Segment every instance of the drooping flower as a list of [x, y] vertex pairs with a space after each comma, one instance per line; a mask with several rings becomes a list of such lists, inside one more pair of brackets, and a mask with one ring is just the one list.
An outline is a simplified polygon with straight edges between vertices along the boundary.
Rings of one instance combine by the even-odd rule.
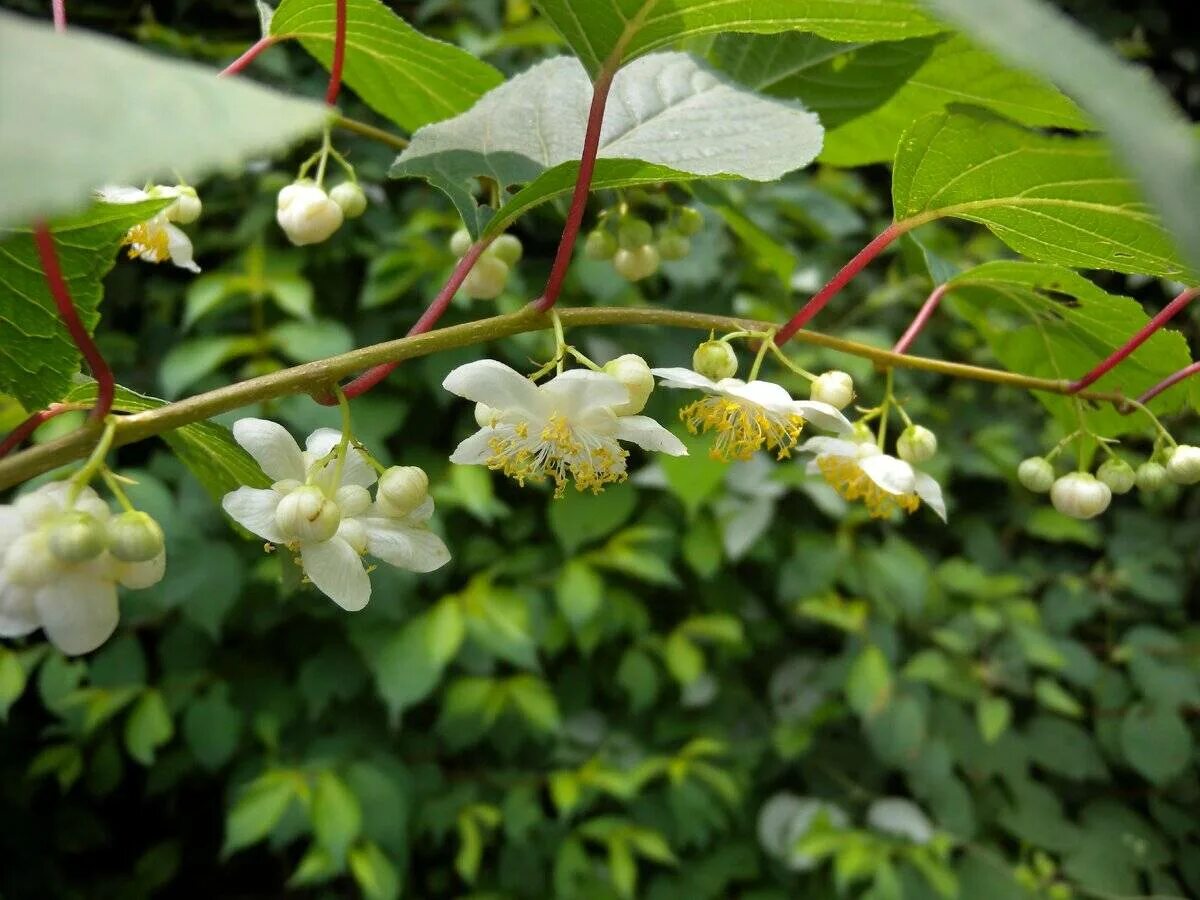
[[138, 589], [149, 587], [161, 580], [165, 570], [165, 552], [160, 545], [142, 561], [126, 562], [109, 553], [111, 514], [108, 506], [90, 487], [81, 488], [72, 502], [70, 483], [58, 482], [43, 486], [17, 499], [13, 504], [0, 506], [0, 637], [26, 636], [41, 627], [60, 650], [71, 655], [87, 653], [101, 645], [115, 630], [119, 617], [117, 585]]
[[123, 245], [128, 246], [130, 258], [140, 258], [146, 262], [160, 263], [169, 259], [176, 266], [198, 274], [200, 269], [193, 259], [193, 248], [189, 236], [171, 222], [178, 221], [189, 222], [199, 215], [199, 202], [193, 189], [188, 188], [189, 194], [180, 193], [182, 189], [158, 186], [151, 192], [128, 186], [106, 186], [96, 193], [103, 202], [118, 204], [130, 204], [157, 198], [175, 196], [175, 202], [146, 221], [130, 229], [122, 240]]
[[685, 446], [654, 419], [639, 415], [618, 415], [617, 410], [630, 402], [630, 390], [612, 375], [585, 370], [570, 370], [538, 385], [503, 363], [485, 358], [459, 367], [446, 376], [443, 388], [487, 408], [477, 416], [481, 429], [458, 445], [450, 458], [455, 464], [484, 464], [520, 482], [550, 479], [555, 485], [555, 496], [561, 496], [568, 481], [574, 481], [577, 490], [601, 491], [605, 485], [625, 480], [627, 452], [619, 443], [626, 440], [644, 449], [686, 456]]
[[658, 368], [652, 370], [665, 387], [700, 390], [709, 395], [681, 409], [679, 416], [693, 434], [715, 431], [717, 435], [709, 456], [722, 461], [747, 460], [760, 449], [773, 450], [779, 459], [787, 458], [798, 441], [804, 425], [809, 422], [825, 430], [847, 435], [852, 426], [842, 413], [830, 404], [818, 401], [794, 400], [784, 388], [771, 382], [757, 380], [746, 382], [736, 378], [724, 378], [715, 381], [687, 368]]
[[808, 466], [809, 473], [819, 473], [847, 501], [863, 501], [871, 516], [877, 518], [888, 517], [896, 508], [912, 514], [924, 502], [945, 522], [946, 510], [940, 486], [931, 476], [916, 469], [909, 463], [883, 453], [871, 440], [857, 441], [838, 438], [814, 437], [806, 441], [799, 450], [814, 455]]
[[1109, 486], [1088, 472], [1072, 472], [1057, 478], [1050, 491], [1051, 501], [1055, 509], [1068, 516], [1079, 519], [1091, 519], [1103, 513], [1111, 503], [1112, 492]]
[[373, 502], [368, 489], [377, 478], [363, 452], [350, 446], [343, 462], [336, 458], [343, 434], [327, 427], [310, 434], [303, 452], [284, 427], [268, 420], [249, 418], [234, 423], [233, 436], [256, 460], [266, 475], [276, 481], [269, 490], [243, 486], [225, 495], [221, 505], [234, 520], [272, 544], [284, 545], [297, 554], [308, 579], [342, 608], [352, 611], [363, 609], [369, 600], [372, 586], [362, 558], [365, 553], [401, 568], [417, 572], [434, 571], [450, 559], [446, 546], [426, 525], [433, 511], [433, 501], [426, 494], [412, 510]]
[[282, 188], [277, 195], [276, 220], [292, 244], [299, 246], [323, 242], [341, 227], [345, 217], [342, 207], [326, 193], [323, 188], [309, 181], [298, 181]]

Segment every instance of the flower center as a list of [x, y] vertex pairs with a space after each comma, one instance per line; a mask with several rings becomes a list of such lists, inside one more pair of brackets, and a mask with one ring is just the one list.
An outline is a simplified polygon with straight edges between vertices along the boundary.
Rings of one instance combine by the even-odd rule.
[[150, 223], [142, 223], [130, 229], [123, 239], [122, 244], [130, 247], [128, 254], [130, 258], [140, 257], [157, 262], [163, 262], [169, 258], [168, 235], [166, 228], [151, 227]]
[[816, 464], [827, 482], [847, 501], [862, 500], [872, 518], [887, 518], [897, 507], [911, 514], [919, 507], [919, 498], [915, 493], [891, 494], [880, 487], [866, 475], [855, 460], [843, 457], [829, 456], [817, 456]]
[[574, 428], [566, 417], [556, 413], [551, 415], [540, 431], [531, 435], [528, 422], [496, 426], [488, 444], [492, 454], [487, 461], [488, 468], [502, 472], [523, 486], [526, 480], [552, 479], [555, 485], [555, 497], [562, 497], [568, 479], [573, 479], [578, 490], [590, 489], [596, 494], [607, 484], [626, 480], [625, 460], [628, 455], [613, 438], [595, 435]]
[[712, 459], [723, 461], [750, 459], [755, 452], [763, 447], [776, 450], [778, 459], [787, 458], [798, 440], [805, 421], [799, 414], [771, 415], [763, 407], [718, 395], [710, 395], [681, 409], [680, 417], [692, 434], [714, 430], [717, 434], [709, 454]]

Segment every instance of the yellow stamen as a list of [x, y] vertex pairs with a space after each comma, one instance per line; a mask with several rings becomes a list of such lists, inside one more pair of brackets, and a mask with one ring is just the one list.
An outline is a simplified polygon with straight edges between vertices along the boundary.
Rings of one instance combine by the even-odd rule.
[[827, 482], [847, 501], [862, 500], [872, 518], [887, 518], [896, 509], [902, 509], [908, 513], [914, 512], [919, 506], [919, 498], [915, 493], [893, 494], [884, 490], [866, 475], [856, 461], [847, 457], [827, 456], [817, 456], [816, 464]]
[[534, 439], [530, 438], [528, 423], [522, 422], [512, 426], [511, 434], [498, 433], [487, 442], [492, 454], [486, 462], [489, 468], [501, 472], [524, 486], [526, 480], [539, 481], [549, 477], [555, 484], [554, 497], [562, 497], [568, 480], [573, 479], [578, 491], [589, 489], [598, 494], [606, 484], [621, 482], [627, 478], [624, 461], [629, 454], [613, 442], [587, 441], [586, 436], [577, 433], [565, 417], [555, 413]]
[[128, 230], [121, 243], [130, 247], [128, 254], [131, 259], [141, 257], [159, 263], [169, 259], [168, 234], [166, 228], [151, 228], [148, 223], [142, 223]]
[[799, 414], [772, 416], [760, 405], [712, 394], [681, 409], [680, 417], [693, 435], [715, 429], [717, 434], [709, 454], [715, 461], [749, 460], [756, 451], [764, 447], [776, 450], [778, 459], [787, 458], [798, 440], [805, 421]]

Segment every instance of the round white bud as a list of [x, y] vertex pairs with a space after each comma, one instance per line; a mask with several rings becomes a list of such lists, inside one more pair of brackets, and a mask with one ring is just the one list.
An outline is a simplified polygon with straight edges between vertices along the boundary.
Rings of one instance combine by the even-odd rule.
[[728, 342], [717, 340], [709, 340], [700, 344], [694, 352], [693, 357], [693, 369], [701, 375], [714, 381], [732, 377], [736, 374], [738, 366], [737, 356], [733, 348]]
[[1179, 445], [1172, 450], [1166, 464], [1166, 472], [1169, 479], [1176, 484], [1190, 485], [1200, 481], [1200, 448], [1189, 445]]
[[645, 360], [636, 354], [625, 354], [610, 361], [604, 365], [603, 371], [620, 381], [629, 390], [629, 400], [612, 408], [617, 415], [636, 415], [644, 409], [649, 398], [654, 389], [655, 381]]
[[477, 403], [474, 410], [474, 417], [477, 424], [480, 428], [490, 428], [495, 426], [501, 415], [500, 411], [493, 408], [482, 403]]
[[150, 197], [176, 197], [175, 201], [163, 211], [169, 221], [184, 225], [193, 223], [200, 217], [202, 210], [202, 204], [195, 189], [187, 185], [178, 185], [173, 187], [157, 186], [149, 191]]
[[60, 561], [70, 563], [81, 563], [95, 558], [103, 552], [107, 543], [107, 538], [104, 528], [97, 518], [88, 513], [77, 510], [69, 510], [50, 520], [46, 526], [47, 542], [51, 553]]
[[336, 532], [341, 520], [341, 512], [336, 503], [332, 501], [315, 485], [303, 485], [282, 498], [275, 512], [276, 523], [287, 539], [303, 542], [320, 542], [330, 539]]
[[485, 254], [479, 257], [462, 283], [463, 294], [471, 299], [486, 300], [494, 299], [502, 293], [505, 287], [509, 271], [508, 265], [501, 259]]
[[368, 538], [366, 527], [359, 519], [348, 518], [343, 520], [338, 529], [337, 535], [348, 543], [360, 555], [367, 552]]
[[342, 225], [344, 217], [341, 207], [330, 198], [321, 187], [309, 182], [296, 182], [281, 189], [277, 198], [277, 221], [291, 243], [298, 246], [319, 243], [329, 238]]
[[521, 241], [515, 235], [507, 234], [501, 234], [487, 247], [487, 253], [501, 260], [510, 267], [514, 266], [523, 256], [523, 247]]
[[338, 184], [332, 188], [328, 197], [339, 206], [345, 218], [352, 219], [361, 216], [367, 208], [367, 198], [361, 187], [356, 182], [346, 181]]
[[454, 232], [450, 239], [448, 246], [451, 252], [457, 257], [464, 257], [473, 243], [472, 237], [467, 229], [463, 228]]
[[1046, 459], [1042, 457], [1031, 457], [1022, 461], [1017, 469], [1018, 480], [1026, 489], [1036, 493], [1047, 493], [1055, 483], [1055, 473], [1053, 465]]
[[109, 549], [113, 557], [124, 562], [144, 562], [152, 559], [164, 550], [164, 536], [161, 528], [151, 516], [142, 511], [127, 511], [110, 519], [107, 526]]
[[11, 584], [26, 587], [36, 587], [47, 583], [59, 573], [61, 564], [50, 551], [45, 533], [38, 531], [23, 534], [16, 538], [7, 549], [7, 553], [0, 554], [0, 574]]
[[377, 494], [377, 505], [389, 516], [399, 517], [410, 514], [423, 503], [428, 495], [428, 477], [421, 468], [413, 466], [393, 466], [386, 470], [380, 478]]
[[1052, 504], [1058, 511], [1073, 518], [1082, 519], [1091, 519], [1103, 513], [1111, 503], [1112, 493], [1109, 487], [1089, 473], [1083, 472], [1073, 472], [1056, 479], [1050, 491]]
[[343, 515], [343, 526], [347, 518], [363, 514], [370, 507], [371, 499], [369, 491], [365, 487], [355, 484], [344, 484], [335, 491], [334, 501]]
[[1136, 475], [1132, 467], [1125, 461], [1111, 456], [1098, 469], [1096, 474], [1098, 479], [1110, 488], [1113, 493], [1120, 495], [1127, 493], [1133, 488], [1136, 482]]
[[838, 409], [843, 409], [851, 403], [855, 397], [854, 384], [851, 376], [847, 372], [832, 370], [821, 374], [810, 385], [810, 399], [830, 404]]
[[1162, 464], [1151, 461], [1147, 461], [1139, 466], [1136, 472], [1136, 481], [1138, 489], [1143, 492], [1153, 492], [1163, 489], [1169, 481], [1167, 470]]
[[650, 276], [657, 272], [660, 264], [660, 256], [657, 249], [652, 244], [645, 244], [631, 249], [627, 248], [618, 249], [613, 257], [612, 263], [617, 273], [629, 281], [638, 281]]
[[936, 453], [938, 446], [936, 434], [926, 427], [919, 425], [910, 425], [901, 434], [897, 441], [897, 453], [902, 460], [911, 463], [920, 463], [931, 459]]

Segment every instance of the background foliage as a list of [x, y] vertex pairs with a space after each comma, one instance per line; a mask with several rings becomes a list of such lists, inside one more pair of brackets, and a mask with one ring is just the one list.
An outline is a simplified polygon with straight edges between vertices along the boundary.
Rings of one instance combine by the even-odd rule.
[[[1200, 791], [1195, 740], [1200, 703], [1196, 493], [1127, 498], [1097, 522], [1067, 520], [1015, 485], [1016, 462], [1058, 440], [1063, 427], [1025, 395], [901, 372], [898, 391], [914, 416], [939, 432], [952, 527], [922, 513], [900, 528], [872, 521], [805, 477], [799, 464], [719, 466], [693, 441], [693, 456], [643, 465], [636, 479], [594, 498], [518, 489], [478, 468], [449, 467], [445, 454], [472, 426], [470, 411], [439, 389], [445, 371], [479, 354], [478, 348], [416, 361], [353, 406], [359, 437], [391, 459], [428, 469], [453, 564], [428, 577], [376, 570], [373, 604], [350, 617], [296, 582], [279, 557], [231, 531], [206, 489], [172, 453], [148, 443], [121, 451], [133, 499], [164, 525], [171, 564], [157, 587], [125, 597], [119, 635], [90, 658], [69, 661], [41, 643], [0, 648], [0, 897], [208, 895], [527, 898], [892, 898], [1183, 897], [1200, 896]], [[421, 181], [388, 181], [392, 151], [338, 134], [376, 203], [329, 242], [302, 252], [286, 247], [273, 221], [274, 196], [304, 153], [202, 186], [206, 214], [195, 234], [203, 276], [120, 263], [105, 279], [101, 344], [124, 386], [167, 399], [402, 333], [454, 263], [444, 241], [460, 222], [452, 203]], [[706, 182], [689, 187], [708, 220], [691, 256], [635, 287], [602, 263], [576, 262], [565, 297], [568, 303], [644, 304], [781, 319], [891, 218], [890, 177], [881, 166], [849, 170], [820, 166], [771, 185]], [[825, 314], [821, 329], [888, 346], [929, 291], [930, 271], [1012, 256], [1001, 240], [974, 224], [945, 221], [904, 240]], [[70, 5], [73, 25], [124, 35], [160, 53], [221, 64], [257, 35], [257, 14], [243, 2]], [[555, 31], [520, 0], [395, 4], [424, 33], [454, 41], [487, 61], [471, 74], [487, 86], [562, 48]], [[1086, 4], [1078, 12], [1127, 54], [1145, 59], [1185, 108], [1200, 104], [1196, 58], [1168, 4]], [[919, 342], [915, 352], [1031, 371], [1003, 340], [1028, 312], [985, 301], [989, 283], [978, 277]], [[829, 127], [836, 163], [890, 160], [900, 130], [929, 109], [929, 90], [899, 89], [883, 117], [830, 119], [803, 84], [761, 80], [771, 94], [803, 97]], [[515, 228], [527, 249], [497, 307], [516, 310], [544, 283], [563, 215], [557, 201], [531, 210]], [[1171, 289], [1147, 277], [1107, 274], [1057, 326], [1066, 360], [1087, 367], [1087, 302], [1111, 312], [1124, 294], [1156, 307]], [[634, 328], [572, 335], [597, 360], [636, 351], [660, 366], [686, 363], [696, 336]], [[315, 98], [326, 75], [298, 46], [264, 55], [255, 75]], [[935, 76], [966, 42], [915, 36], [890, 61], [905, 84], [922, 64]], [[349, 81], [366, 102], [344, 95], [349, 115], [412, 127], [462, 109], [395, 108]], [[338, 416], [299, 396], [258, 409], [301, 433]], [[518, 368], [551, 352], [547, 335], [524, 335], [487, 350]], [[848, 368], [868, 398], [883, 379], [858, 361], [801, 349], [802, 366]], [[172, 448], [194, 463], [216, 437], [199, 426], [177, 433]], [[1072, 126], [1066, 103], [1019, 122]], [[488, 304], [458, 300], [446, 322], [487, 315]], [[700, 35], [692, 49], [731, 61], [733, 48]], [[0, 427], [21, 420], [16, 398], [0, 399]], [[655, 396], [653, 414], [669, 422], [676, 398]], [[128, 393], [117, 408], [136, 409], [148, 402]], [[300, 12], [274, 27], [305, 28]], [[74, 427], [65, 415], [40, 435]]]

